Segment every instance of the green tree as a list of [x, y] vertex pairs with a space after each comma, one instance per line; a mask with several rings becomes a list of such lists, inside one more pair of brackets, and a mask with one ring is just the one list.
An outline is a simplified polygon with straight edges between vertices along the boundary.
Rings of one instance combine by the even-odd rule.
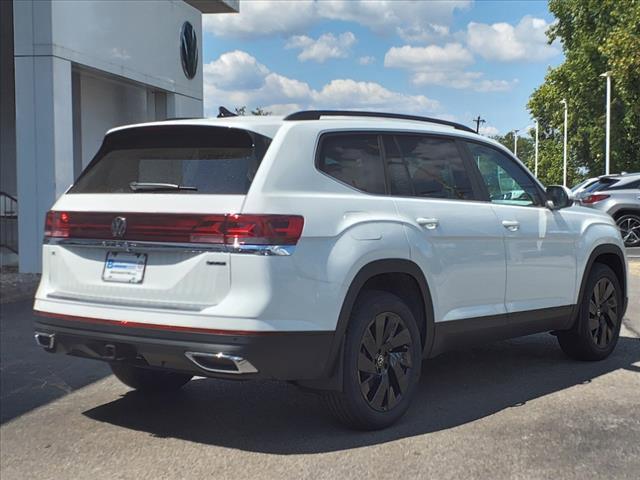
[[[517, 156], [527, 167], [532, 172], [534, 171], [535, 151], [535, 147], [534, 142], [530, 136], [518, 135], [517, 150]], [[514, 148], [514, 132], [510, 132], [505, 135], [498, 135], [491, 137], [506, 147], [513, 152]]]
[[549, 9], [557, 19], [548, 32], [549, 42], [560, 40], [565, 56], [564, 64], [548, 70], [543, 84], [533, 92], [528, 104], [532, 116], [538, 120], [540, 127], [539, 175], [544, 184], [561, 183], [562, 173], [563, 107], [560, 102], [564, 97], [568, 103], [568, 181], [572, 186], [586, 176], [596, 176], [604, 173], [605, 143], [605, 79], [599, 75], [609, 70], [612, 76], [611, 157], [611, 172], [640, 171], [640, 59], [640, 0], [549, 0]]
[[[264, 110], [262, 107], [256, 107], [256, 108], [250, 111], [250, 114], [254, 116], [267, 116], [272, 114], [272, 112]], [[238, 115], [243, 116], [247, 115], [247, 109], [246, 105], [241, 107], [235, 107], [235, 113]]]

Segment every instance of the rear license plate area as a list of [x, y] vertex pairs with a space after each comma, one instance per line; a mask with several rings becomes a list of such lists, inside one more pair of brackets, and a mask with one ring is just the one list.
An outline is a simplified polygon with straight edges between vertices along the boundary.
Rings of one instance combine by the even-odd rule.
[[147, 261], [148, 255], [144, 253], [114, 252], [107, 252], [103, 271], [102, 280], [106, 282], [110, 282], [134, 284], [139, 284], [143, 282]]

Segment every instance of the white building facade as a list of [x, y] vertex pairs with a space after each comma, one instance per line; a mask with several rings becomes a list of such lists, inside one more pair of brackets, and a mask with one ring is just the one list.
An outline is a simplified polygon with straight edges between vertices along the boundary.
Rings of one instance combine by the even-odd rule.
[[[45, 213], [56, 198], [66, 190], [96, 153], [106, 130], [118, 125], [177, 117], [202, 117], [203, 111], [202, 44], [201, 13], [233, 13], [239, 10], [239, 0], [133, 0], [127, 1], [17, 0], [2, 3], [1, 114], [1, 185], [7, 214], [6, 198], [17, 198], [17, 247], [20, 271], [37, 272], [40, 268], [40, 249]], [[3, 222], [3, 243], [10, 242], [10, 223]], [[3, 262], [11, 261], [12, 252], [3, 245]]]

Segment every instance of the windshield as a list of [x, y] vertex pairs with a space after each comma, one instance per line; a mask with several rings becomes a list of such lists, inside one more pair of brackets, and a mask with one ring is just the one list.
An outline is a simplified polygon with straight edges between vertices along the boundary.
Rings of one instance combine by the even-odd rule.
[[269, 138], [245, 130], [204, 126], [154, 126], [118, 131], [107, 136], [99, 152], [68, 193], [168, 193], [191, 194], [246, 194], [270, 142]]

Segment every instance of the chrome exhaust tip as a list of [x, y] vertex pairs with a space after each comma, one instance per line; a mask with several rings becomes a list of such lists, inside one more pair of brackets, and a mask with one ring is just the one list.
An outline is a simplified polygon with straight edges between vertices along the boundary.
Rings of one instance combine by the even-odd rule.
[[47, 350], [53, 350], [55, 343], [55, 334], [36, 332], [34, 335], [36, 343], [41, 347]]
[[222, 353], [185, 352], [185, 355], [190, 361], [203, 370], [216, 373], [237, 374], [243, 374], [256, 373], [259, 371], [247, 360], [238, 356]]

